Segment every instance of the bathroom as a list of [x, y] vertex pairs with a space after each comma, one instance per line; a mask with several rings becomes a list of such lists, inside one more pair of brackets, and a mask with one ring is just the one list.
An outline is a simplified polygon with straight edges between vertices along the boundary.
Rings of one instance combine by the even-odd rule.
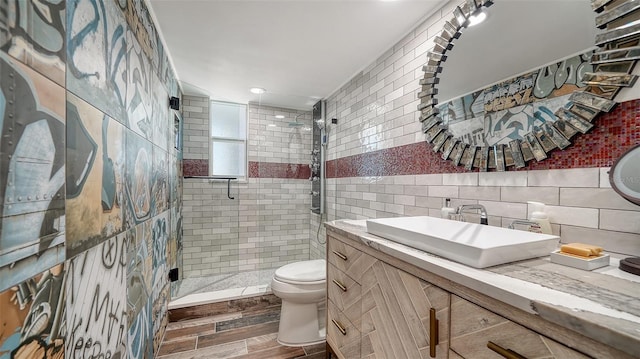
[[[206, 278], [185, 291], [187, 295], [199, 292], [216, 293], [204, 301], [225, 298], [251, 298], [267, 295], [274, 270], [287, 263], [327, 257], [324, 221], [427, 215], [439, 218], [447, 197], [453, 205], [480, 203], [487, 209], [489, 225], [505, 227], [515, 220], [530, 217], [529, 201], [545, 202], [553, 232], [565, 242], [586, 242], [602, 246], [608, 253], [640, 257], [640, 207], [624, 200], [611, 188], [608, 172], [615, 161], [631, 146], [638, 143], [640, 103], [636, 88], [623, 90], [615, 100], [620, 103], [609, 113], [602, 115], [589, 133], [574, 137], [571, 147], [551, 153], [546, 161], [531, 161], [525, 170], [477, 172], [441, 159], [425, 141], [417, 109], [427, 52], [460, 1], [445, 2], [382, 55], [371, 57], [363, 71], [344, 77], [339, 88], [326, 94], [325, 208], [323, 216], [313, 213], [308, 164], [312, 161], [314, 122], [310, 104], [306, 110], [268, 105], [268, 91], [248, 104], [247, 153], [249, 162], [245, 180], [212, 180], [185, 177], [208, 176], [208, 151], [200, 141], [209, 142], [209, 98], [180, 88], [169, 58], [178, 55], [169, 49], [164, 52], [158, 36], [150, 40], [127, 31], [126, 43], [100, 33], [86, 35], [82, 30], [90, 21], [79, 16], [93, 10], [91, 1], [67, 1], [67, 33], [54, 21], [40, 26], [53, 26], [52, 34], [76, 39], [76, 45], [56, 49], [47, 45], [47, 54], [26, 52], [21, 35], [27, 24], [11, 24], [12, 36], [2, 50], [3, 103], [12, 104], [7, 74], [19, 73], [25, 81], [12, 85], [45, 109], [37, 115], [49, 122], [51, 142], [39, 137], [37, 143], [47, 142], [41, 161], [54, 164], [45, 172], [59, 175], [39, 178], [39, 183], [16, 194], [27, 196], [43, 193], [56, 199], [11, 215], [5, 198], [2, 231], [0, 291], [2, 308], [17, 308], [0, 321], [15, 334], [0, 338], [0, 357], [21, 350], [44, 343], [30, 340], [35, 335], [47, 339], [45, 349], [60, 357], [87, 357], [79, 350], [85, 348], [94, 355], [118, 352], [132, 358], [157, 356], [168, 317], [169, 305], [180, 286], [168, 280], [170, 269], [179, 268], [180, 279]], [[134, 28], [137, 22], [154, 25], [140, 4], [131, 7], [107, 3], [99, 18], [126, 12], [135, 16], [117, 15], [118, 21], [104, 21], [104, 30], [118, 35], [117, 26]], [[116, 340], [81, 321], [90, 316], [109, 324], [106, 314], [90, 304], [105, 296], [127, 324]], [[46, 293], [55, 317], [39, 333], [20, 334], [37, 313], [38, 293]], [[26, 243], [25, 237], [9, 235], [33, 228], [32, 212], [44, 213], [38, 242], [25, 252], [14, 251], [14, 242]], [[99, 276], [85, 276], [87, 263], [104, 263]], [[1, 169], [8, 188], [10, 170], [22, 170], [3, 161]], [[9, 118], [4, 117], [3, 138], [20, 138], [18, 134], [9, 134]], [[55, 2], [46, 2], [51, 13], [63, 19]], [[170, 107], [165, 98], [179, 98], [179, 110]], [[59, 330], [62, 322], [79, 330]], [[122, 258], [114, 267], [105, 258]], [[126, 54], [127, 62], [118, 62], [117, 53]], [[105, 249], [121, 249], [107, 257]], [[132, 66], [154, 71], [135, 71]], [[208, 236], [204, 244], [195, 239]], [[69, 3], [78, 4], [71, 13]], [[73, 298], [87, 298], [83, 304]], [[81, 226], [82, 221], [96, 224]]]

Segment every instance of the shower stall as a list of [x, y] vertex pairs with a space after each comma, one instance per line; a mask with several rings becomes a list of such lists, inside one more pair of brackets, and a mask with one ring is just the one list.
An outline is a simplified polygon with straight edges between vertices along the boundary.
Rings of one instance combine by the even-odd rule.
[[[246, 149], [248, 164], [246, 174], [234, 179], [189, 178], [191, 173], [207, 174], [200, 168], [193, 169], [188, 166], [206, 163], [206, 158], [189, 161], [189, 156], [197, 157], [196, 151], [199, 144], [194, 142], [204, 134], [210, 140], [209, 129], [203, 127], [203, 117], [209, 118], [209, 114], [185, 113], [184, 118], [185, 176], [183, 194], [184, 233], [183, 238], [183, 266], [180, 281], [174, 285], [174, 300], [182, 300], [197, 293], [205, 293], [215, 300], [257, 295], [267, 291], [274, 271], [282, 265], [302, 260], [315, 259], [310, 255], [311, 241], [316, 241], [316, 221], [312, 221], [313, 178], [312, 174], [313, 120], [311, 111], [302, 111], [249, 104], [247, 108]], [[185, 100], [204, 105], [208, 99], [186, 96]]]

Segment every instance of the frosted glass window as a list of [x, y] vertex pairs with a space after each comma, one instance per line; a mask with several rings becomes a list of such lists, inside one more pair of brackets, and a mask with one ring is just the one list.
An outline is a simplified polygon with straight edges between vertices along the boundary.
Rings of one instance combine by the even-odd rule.
[[246, 106], [238, 104], [213, 102], [211, 108], [211, 135], [214, 137], [244, 139], [246, 132]]
[[245, 178], [247, 165], [246, 152], [247, 106], [242, 104], [211, 101], [210, 118], [211, 148], [209, 163], [210, 175], [215, 176]]
[[213, 140], [212, 147], [213, 158], [212, 159], [213, 175], [224, 176], [245, 177], [245, 147], [244, 143], [220, 141]]

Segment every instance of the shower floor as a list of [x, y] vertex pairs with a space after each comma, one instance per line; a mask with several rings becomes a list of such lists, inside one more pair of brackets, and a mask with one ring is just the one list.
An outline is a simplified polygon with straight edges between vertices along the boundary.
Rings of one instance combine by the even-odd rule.
[[180, 283], [176, 295], [169, 304], [169, 308], [177, 308], [214, 302], [253, 296], [271, 293], [270, 283], [276, 269], [261, 270], [236, 273], [224, 274], [214, 276], [204, 277], [185, 278]]

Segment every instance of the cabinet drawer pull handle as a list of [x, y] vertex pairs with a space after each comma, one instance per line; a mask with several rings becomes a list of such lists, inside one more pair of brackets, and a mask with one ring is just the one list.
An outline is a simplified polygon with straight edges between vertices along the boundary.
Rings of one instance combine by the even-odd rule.
[[345, 328], [337, 321], [333, 319], [332, 320], [333, 323], [343, 335], [346, 335], [347, 333]]
[[348, 259], [347, 256], [337, 251], [334, 251], [332, 252], [343, 260], [346, 261]]
[[429, 343], [430, 357], [435, 358], [436, 356], [436, 347], [439, 343], [439, 320], [436, 319], [436, 311], [434, 308], [430, 308], [430, 324]]
[[345, 285], [338, 281], [339, 280], [334, 279], [333, 282], [335, 284], [344, 292], [347, 292], [347, 287]]
[[507, 359], [527, 359], [527, 358], [510, 349], [506, 349], [490, 341], [487, 342], [487, 347], [491, 350], [502, 356]]

